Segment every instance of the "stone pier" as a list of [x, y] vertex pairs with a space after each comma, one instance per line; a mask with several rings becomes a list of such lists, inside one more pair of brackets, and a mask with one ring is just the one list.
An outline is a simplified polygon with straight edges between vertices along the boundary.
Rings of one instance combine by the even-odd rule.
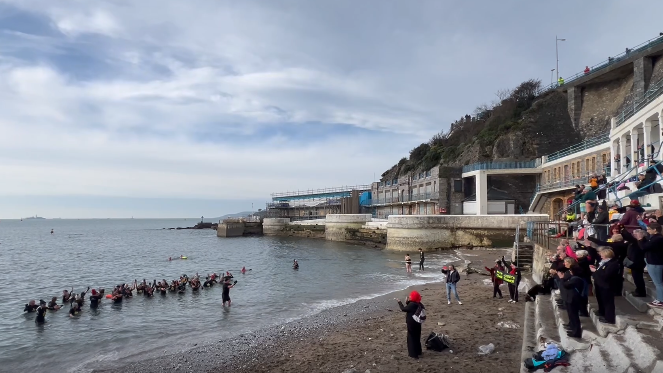
[[281, 235], [281, 233], [284, 229], [290, 222], [290, 218], [265, 218], [262, 223], [262, 227], [263, 235], [272, 236]]

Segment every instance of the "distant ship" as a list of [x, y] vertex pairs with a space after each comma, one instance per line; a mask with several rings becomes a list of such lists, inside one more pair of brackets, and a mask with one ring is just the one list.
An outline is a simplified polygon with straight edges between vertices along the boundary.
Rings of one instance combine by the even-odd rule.
[[36, 214], [34, 217], [29, 217], [25, 218], [26, 220], [33, 219], [41, 220], [45, 220], [45, 218], [37, 216]]

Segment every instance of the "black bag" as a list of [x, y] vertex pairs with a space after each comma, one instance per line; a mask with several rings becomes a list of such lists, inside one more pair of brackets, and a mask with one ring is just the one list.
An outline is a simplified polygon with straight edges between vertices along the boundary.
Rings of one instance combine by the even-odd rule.
[[450, 343], [446, 335], [442, 335], [440, 336], [433, 332], [432, 331], [426, 339], [425, 345], [427, 350], [432, 350], [440, 352], [450, 347]]

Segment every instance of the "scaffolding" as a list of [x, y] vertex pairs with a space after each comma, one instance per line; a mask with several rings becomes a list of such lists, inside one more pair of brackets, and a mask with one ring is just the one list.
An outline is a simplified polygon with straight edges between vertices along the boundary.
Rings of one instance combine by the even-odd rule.
[[341, 212], [342, 199], [351, 197], [354, 192], [359, 194], [371, 190], [370, 185], [355, 185], [353, 186], [347, 186], [293, 191], [273, 193], [271, 195], [272, 201], [266, 204], [267, 215], [270, 217], [287, 217], [293, 220], [298, 220], [319, 219], [323, 218], [328, 214], [337, 214]]

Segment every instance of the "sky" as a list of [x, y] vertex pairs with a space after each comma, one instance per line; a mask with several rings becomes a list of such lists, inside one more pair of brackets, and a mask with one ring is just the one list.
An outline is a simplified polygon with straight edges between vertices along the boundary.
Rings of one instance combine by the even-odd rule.
[[551, 68], [555, 68], [555, 36], [567, 39], [559, 45], [560, 75], [571, 75], [663, 32], [663, 1], [641, 1], [635, 18], [631, 2], [609, 0], [537, 2], [529, 1], [351, 0], [199, 0], [192, 2], [169, 0], [120, 1], [116, 0], [0, 0], [0, 219], [35, 215], [66, 218], [177, 217], [215, 216], [265, 207], [269, 193], [371, 183], [413, 148], [481, 104], [496, 100], [495, 92], [535, 77], [549, 84]]

